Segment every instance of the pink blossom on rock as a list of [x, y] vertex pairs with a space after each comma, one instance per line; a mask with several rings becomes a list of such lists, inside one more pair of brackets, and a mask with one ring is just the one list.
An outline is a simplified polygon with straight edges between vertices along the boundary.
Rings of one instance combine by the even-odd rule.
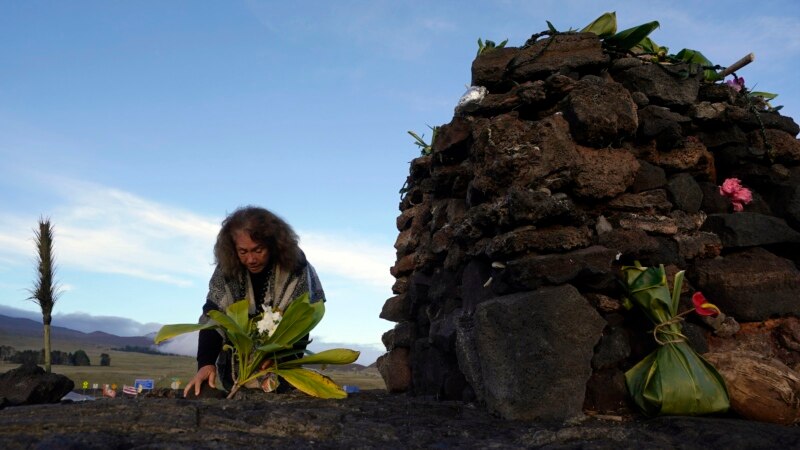
[[736, 178], [727, 178], [720, 187], [720, 195], [726, 196], [730, 196], [735, 192], [742, 188], [740, 180]]
[[727, 178], [719, 189], [720, 195], [727, 197], [731, 200], [732, 205], [735, 212], [739, 212], [743, 211], [744, 205], [750, 203], [752, 200], [752, 194], [750, 190], [742, 186], [740, 180], [736, 178]]
[[744, 78], [739, 78], [741, 77], [734, 76], [734, 79], [726, 81], [725, 84], [726, 84], [731, 87], [734, 91], [739, 92], [740, 92], [743, 87], [744, 89], [745, 83]]
[[742, 188], [732, 194], [732, 201], [740, 203], [747, 204], [752, 201], [752, 194], [750, 190], [745, 188]]

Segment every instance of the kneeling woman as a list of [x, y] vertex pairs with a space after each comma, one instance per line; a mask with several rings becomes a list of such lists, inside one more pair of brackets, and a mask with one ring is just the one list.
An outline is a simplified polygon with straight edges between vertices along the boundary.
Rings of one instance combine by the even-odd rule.
[[[284, 220], [264, 208], [249, 206], [237, 209], [223, 221], [214, 249], [216, 267], [209, 283], [209, 290], [200, 323], [208, 322], [207, 312], [211, 310], [223, 311], [234, 302], [244, 299], [249, 300], [249, 313], [252, 318], [266, 306], [283, 312], [292, 300], [307, 292], [311, 302], [324, 301], [324, 293], [316, 272], [299, 248], [297, 235]], [[210, 387], [215, 388], [218, 380], [227, 391], [233, 386], [230, 358], [230, 354], [222, 351], [224, 336], [221, 331], [211, 329], [199, 331], [197, 359], [198, 371], [185, 388], [184, 397], [193, 389], [198, 396], [203, 382], [207, 381]], [[295, 357], [300, 357], [308, 341], [307, 336], [294, 347], [299, 351]]]

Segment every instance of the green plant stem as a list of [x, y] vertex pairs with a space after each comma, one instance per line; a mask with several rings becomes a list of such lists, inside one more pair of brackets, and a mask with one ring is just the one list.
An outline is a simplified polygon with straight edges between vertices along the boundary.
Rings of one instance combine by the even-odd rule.
[[50, 324], [44, 324], [44, 349], [45, 347], [44, 355], [45, 369], [47, 374], [51, 373], [51, 328]]
[[229, 399], [231, 399], [236, 393], [240, 389], [240, 385], [235, 383], [230, 392], [226, 398]]

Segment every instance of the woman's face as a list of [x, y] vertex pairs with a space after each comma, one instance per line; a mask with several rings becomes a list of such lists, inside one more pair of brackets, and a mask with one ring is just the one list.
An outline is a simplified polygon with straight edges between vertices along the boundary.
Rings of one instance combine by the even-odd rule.
[[247, 269], [250, 273], [259, 273], [264, 270], [268, 263], [269, 255], [268, 249], [264, 246], [253, 241], [248, 233], [242, 230], [238, 230], [232, 234], [238, 256], [240, 261]]

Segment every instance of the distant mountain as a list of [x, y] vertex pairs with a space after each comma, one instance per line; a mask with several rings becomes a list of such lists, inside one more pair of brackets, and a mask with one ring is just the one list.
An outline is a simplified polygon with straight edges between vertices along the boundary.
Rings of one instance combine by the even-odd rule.
[[[127, 346], [152, 348], [155, 333], [149, 333], [144, 336], [123, 337], [100, 331], [86, 333], [61, 326], [51, 326], [51, 340], [55, 345], [54, 349], [58, 350], [57, 342], [68, 342], [78, 343], [85, 346], [95, 346], [111, 348], [123, 348]], [[43, 335], [43, 328], [40, 321], [0, 314], [0, 345], [7, 345], [20, 349], [20, 340], [27, 339], [29, 346], [31, 338], [41, 340]], [[375, 359], [383, 353], [370, 346], [361, 346], [357, 344], [339, 343], [316, 344], [312, 343], [309, 350], [317, 352], [330, 348], [351, 348], [362, 352], [361, 361], [372, 362], [369, 366], [356, 363], [339, 366], [327, 366], [331, 370], [358, 371], [375, 368]], [[197, 337], [190, 338], [190, 346], [185, 349], [180, 346], [169, 347], [170, 342], [160, 345], [160, 351], [169, 354], [173, 354], [195, 356]]]
[[[55, 340], [87, 342], [101, 346], [116, 347], [134, 346], [143, 347], [149, 347], [154, 344], [152, 339], [144, 336], [124, 337], [98, 331], [86, 333], [59, 326], [51, 326], [51, 339]], [[12, 342], [15, 337], [43, 338], [43, 323], [28, 319], [0, 315], [0, 341]]]

